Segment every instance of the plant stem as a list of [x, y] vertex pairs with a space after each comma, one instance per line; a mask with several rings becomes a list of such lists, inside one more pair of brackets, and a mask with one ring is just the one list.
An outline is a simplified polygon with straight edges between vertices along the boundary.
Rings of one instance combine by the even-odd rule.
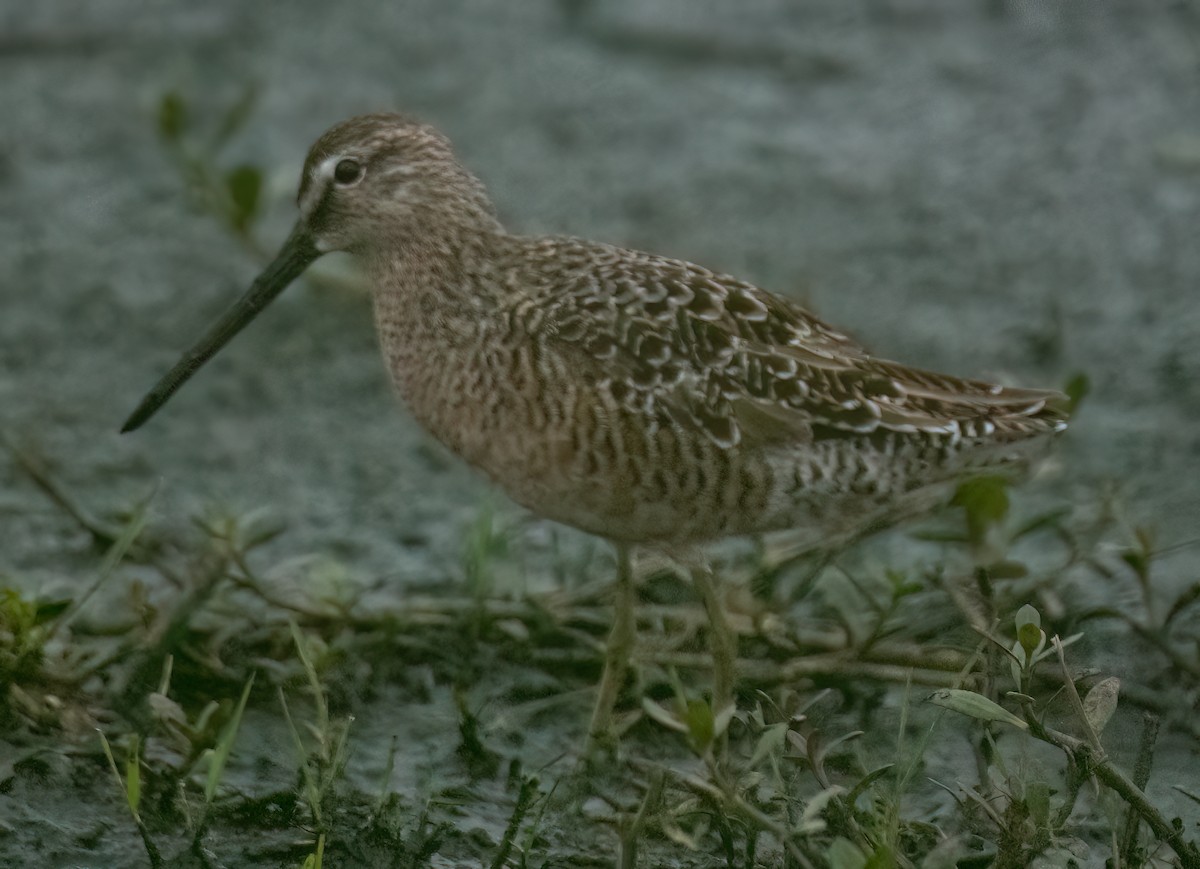
[[1093, 775], [1116, 793], [1148, 824], [1157, 837], [1171, 846], [1178, 856], [1183, 869], [1200, 869], [1200, 848], [1185, 839], [1180, 829], [1176, 829], [1149, 800], [1141, 789], [1131, 781], [1102, 754], [1097, 754], [1088, 743], [1047, 727], [1038, 718], [1027, 702], [1024, 707], [1029, 730], [1033, 736], [1057, 747], [1069, 755], [1079, 767], [1082, 775]]
[[[1149, 779], [1160, 723], [1159, 716], [1146, 711], [1143, 715], [1143, 726], [1140, 739], [1138, 756], [1134, 768], [1133, 784], [1138, 788], [1144, 790]], [[1132, 806], [1128, 809], [1123, 839], [1120, 851], [1122, 861], [1131, 865], [1135, 862], [1135, 852], [1139, 822], [1139, 817]]]

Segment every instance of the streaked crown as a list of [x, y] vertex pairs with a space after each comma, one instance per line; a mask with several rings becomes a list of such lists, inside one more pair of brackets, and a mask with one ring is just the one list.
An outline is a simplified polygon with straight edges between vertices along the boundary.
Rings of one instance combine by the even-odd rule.
[[359, 116], [337, 124], [325, 132], [310, 149], [305, 162], [297, 198], [301, 216], [321, 252], [344, 250], [359, 252], [396, 242], [397, 237], [429, 232], [441, 224], [454, 223], [492, 231], [498, 230], [493, 208], [481, 183], [457, 160], [449, 140], [434, 128], [402, 114], [383, 113]]

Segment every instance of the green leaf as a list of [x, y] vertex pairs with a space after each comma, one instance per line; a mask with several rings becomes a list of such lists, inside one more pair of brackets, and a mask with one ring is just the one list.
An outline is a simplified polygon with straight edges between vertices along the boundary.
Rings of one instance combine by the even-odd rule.
[[1014, 619], [1016, 627], [1019, 632], [1025, 625], [1031, 625], [1036, 628], [1040, 628], [1040, 613], [1036, 608], [1029, 604], [1024, 604], [1017, 612]]
[[863, 869], [895, 869], [897, 862], [895, 854], [891, 847], [885, 844], [880, 844], [868, 858]]
[[258, 168], [250, 165], [241, 165], [230, 171], [226, 177], [226, 184], [233, 207], [232, 220], [236, 229], [244, 233], [258, 213], [262, 183], [262, 173]]
[[306, 639], [293, 619], [289, 618], [289, 626], [297, 653], [303, 666], [316, 709], [317, 719], [316, 725], [319, 732], [325, 732], [329, 722], [328, 706], [318, 673], [308, 650]]
[[[140, 801], [140, 774], [136, 775], [138, 784], [131, 789], [128, 778], [124, 781], [117, 765], [111, 746], [104, 733], [97, 728], [97, 732], [101, 741], [103, 750], [117, 786], [124, 794], [135, 823], [140, 823], [137, 805]], [[126, 769], [127, 777], [129, 772], [129, 764], [127, 759]], [[135, 752], [131, 752], [130, 756], [132, 758]]]
[[1069, 400], [1068, 413], [1071, 417], [1077, 412], [1078, 408], [1091, 389], [1090, 380], [1086, 374], [1081, 372], [1074, 375], [1064, 386], [1064, 390]]
[[969, 536], [972, 542], [982, 542], [987, 530], [1003, 521], [1009, 510], [1009, 501], [1006, 482], [1001, 476], [983, 476], [967, 480], [960, 484], [951, 503], [964, 509], [966, 513]]
[[139, 751], [139, 739], [135, 733], [132, 737], [129, 751], [127, 755], [125, 767], [125, 790], [127, 802], [133, 816], [137, 819], [140, 803], [141, 789]]
[[308, 762], [308, 753], [298, 730], [288, 708], [282, 687], [277, 687], [278, 696], [284, 715], [285, 721], [292, 736], [307, 799], [315, 821], [321, 824], [321, 807], [320, 792]]
[[1018, 642], [1025, 653], [1025, 659], [1027, 663], [1032, 661], [1034, 655], [1045, 645], [1045, 634], [1040, 628], [1040, 614], [1033, 606], [1026, 604], [1019, 609], [1015, 618]]
[[1147, 575], [1149, 568], [1149, 560], [1146, 553], [1142, 550], [1138, 549], [1129, 549], [1122, 553], [1120, 557], [1140, 578]]
[[687, 702], [686, 723], [689, 735], [693, 744], [701, 753], [712, 744], [715, 732], [712, 708], [706, 701], [699, 699], [694, 699]]
[[37, 601], [33, 621], [33, 625], [39, 625], [55, 619], [69, 608], [72, 602], [72, 598], [49, 601]]
[[961, 689], [942, 689], [933, 693], [928, 699], [933, 704], [979, 720], [1005, 723], [1023, 730], [1028, 730], [1028, 723], [989, 699], [975, 692]]
[[233, 746], [254, 680], [256, 674], [252, 673], [243, 689], [241, 696], [234, 710], [210, 756], [205, 791], [205, 803], [211, 804]]

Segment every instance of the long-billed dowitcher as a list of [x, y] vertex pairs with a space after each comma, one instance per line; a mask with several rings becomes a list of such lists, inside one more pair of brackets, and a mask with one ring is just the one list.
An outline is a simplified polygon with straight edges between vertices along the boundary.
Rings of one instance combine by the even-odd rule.
[[[1023, 463], [1032, 447], [1066, 426], [1063, 397], [1052, 391], [1009, 388], [922, 371], [872, 357], [860, 345], [792, 302], [739, 280], [686, 262], [576, 238], [518, 236], [504, 231], [481, 182], [458, 162], [446, 137], [429, 126], [397, 114], [374, 114], [339, 123], [319, 138], [307, 155], [298, 195], [300, 218], [276, 258], [237, 301], [154, 387], [124, 425], [124, 432], [142, 425], [196, 371], [314, 260], [329, 251], [348, 251], [362, 264], [372, 286], [376, 324], [391, 378], [414, 415], [432, 434], [533, 512], [615, 541], [619, 566], [614, 623], [590, 734], [605, 737], [633, 638], [630, 547], [642, 543], [677, 550], [725, 536], [803, 527], [828, 536], [911, 512], [966, 473]], [[735, 644], [706, 569], [693, 567], [692, 574], [711, 621], [716, 708], [731, 701]]]

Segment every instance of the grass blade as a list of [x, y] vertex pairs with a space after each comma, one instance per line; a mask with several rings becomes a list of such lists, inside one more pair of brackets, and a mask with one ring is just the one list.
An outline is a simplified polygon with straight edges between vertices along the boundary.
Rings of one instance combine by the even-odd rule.
[[205, 788], [205, 804], [211, 804], [236, 738], [244, 711], [255, 677], [253, 672], [243, 689], [238, 703], [231, 717], [225, 726], [219, 739], [210, 756], [208, 772]]

